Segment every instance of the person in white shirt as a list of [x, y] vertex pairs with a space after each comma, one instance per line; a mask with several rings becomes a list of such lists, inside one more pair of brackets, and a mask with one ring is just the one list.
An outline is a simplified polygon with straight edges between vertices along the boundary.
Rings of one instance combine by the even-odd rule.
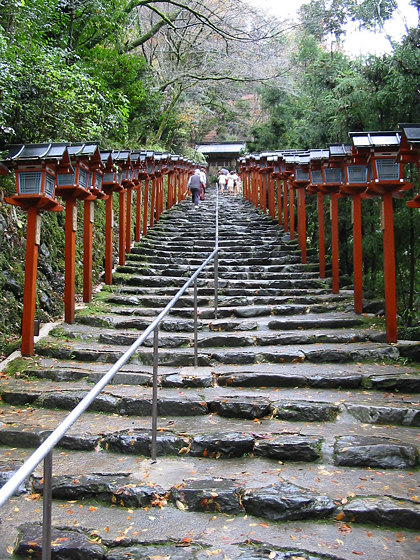
[[236, 194], [236, 184], [238, 177], [234, 169], [227, 175], [227, 184], [228, 192], [231, 196]]

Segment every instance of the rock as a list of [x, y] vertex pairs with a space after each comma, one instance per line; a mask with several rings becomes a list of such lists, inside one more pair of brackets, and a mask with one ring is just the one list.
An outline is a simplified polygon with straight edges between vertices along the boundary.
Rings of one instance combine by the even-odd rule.
[[336, 418], [339, 410], [338, 406], [328, 403], [312, 403], [304, 401], [291, 401], [287, 402], [279, 401], [272, 403], [273, 415], [275, 417], [283, 420], [307, 422], [325, 422], [334, 421]]
[[366, 497], [356, 497], [343, 507], [343, 511], [347, 520], [359, 523], [373, 524], [381, 526], [400, 527], [406, 529], [418, 529], [420, 526], [420, 503], [405, 499], [395, 498], [388, 496], [370, 496]]
[[182, 375], [174, 373], [162, 376], [162, 387], [175, 388], [185, 387], [186, 388], [194, 388], [211, 387], [213, 383], [213, 378], [212, 374], [195, 376], [191, 375]]
[[2, 291], [8, 291], [12, 292], [16, 296], [21, 297], [23, 293], [23, 283], [19, 282], [17, 278], [8, 270], [4, 270], [0, 272], [2, 279]]
[[395, 440], [370, 436], [343, 436], [337, 438], [334, 447], [334, 461], [336, 465], [356, 466], [361, 467], [405, 469], [414, 467], [418, 461], [418, 454], [417, 450], [413, 445], [405, 444]]
[[263, 517], [273, 521], [293, 520], [311, 518], [322, 518], [331, 515], [335, 509], [334, 503], [329, 497], [317, 495], [307, 490], [301, 488], [295, 485], [283, 482], [280, 482], [268, 488], [246, 490], [243, 496], [242, 501], [247, 513], [259, 517]]
[[[23, 463], [20, 461], [10, 460], [12, 461], [0, 461], [0, 488], [17, 472]], [[27, 491], [28, 482], [26, 481], [19, 486], [14, 495], [18, 495]]]
[[381, 424], [393, 424], [407, 426], [420, 426], [420, 410], [414, 406], [410, 407], [410, 403], [406, 402], [404, 408], [396, 406], [383, 406], [361, 405], [350, 404], [345, 406], [349, 413], [364, 423]]
[[244, 418], [251, 419], [260, 418], [268, 415], [271, 410], [271, 404], [269, 399], [248, 397], [230, 397], [226, 396], [208, 403], [210, 411], [218, 414], [222, 416], [237, 418]]
[[[114, 548], [108, 551], [106, 555], [105, 560], [167, 560], [203, 560], [210, 557], [202, 552], [202, 547], [191, 545], [185, 546], [185, 543], [181, 543], [179, 547], [174, 544], [165, 544], [159, 543], [154, 546], [149, 544], [147, 545], [138, 545], [119, 547]], [[211, 555], [217, 560], [221, 560], [222, 557], [218, 555]]]
[[234, 433], [219, 433], [196, 435], [192, 438], [190, 453], [191, 456], [214, 458], [225, 457], [240, 457], [252, 452], [254, 445], [254, 438], [250, 434]]
[[[164, 494], [163, 488], [132, 483], [127, 477], [120, 474], [92, 474], [77, 476], [61, 476], [53, 477], [52, 482], [52, 495], [54, 499], [72, 500], [85, 499], [93, 499], [107, 503], [112, 503], [124, 507], [142, 507], [149, 506], [155, 495]], [[42, 493], [43, 487], [39, 479], [34, 479], [33, 492]]]
[[232, 514], [236, 515], [244, 511], [244, 509], [241, 503], [241, 490], [234, 480], [222, 479], [210, 479], [208, 480], [189, 480], [179, 487], [173, 487], [171, 490], [172, 499], [174, 503], [180, 502], [187, 509], [194, 511], [200, 511]]
[[322, 440], [315, 437], [295, 435], [280, 435], [276, 434], [270, 435], [261, 440], [261, 434], [257, 434], [254, 450], [255, 456], [260, 456], [283, 461], [307, 461], [309, 462], [318, 460], [321, 456], [321, 446]]
[[[91, 540], [81, 531], [64, 529], [58, 530], [53, 528], [51, 533], [52, 543], [52, 558], [59, 560], [103, 560], [105, 551], [101, 545]], [[28, 523], [20, 527], [20, 536], [14, 551], [14, 555], [28, 557], [41, 557], [42, 547], [42, 526]]]
[[[127, 431], [126, 430], [106, 436], [103, 440], [103, 444], [111, 451], [147, 456], [151, 456], [151, 445], [152, 439], [151, 430], [137, 430]], [[159, 432], [157, 436], [157, 443], [156, 447], [158, 455], [177, 455], [182, 448], [188, 447], [189, 443], [189, 439], [179, 437], [169, 432]]]

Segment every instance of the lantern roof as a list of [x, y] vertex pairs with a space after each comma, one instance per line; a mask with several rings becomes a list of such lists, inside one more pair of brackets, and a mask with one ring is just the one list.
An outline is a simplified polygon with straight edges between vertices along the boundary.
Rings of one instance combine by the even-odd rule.
[[374, 131], [370, 132], [349, 132], [349, 136], [351, 137], [353, 144], [356, 149], [370, 148], [395, 147], [399, 148], [401, 137], [399, 132], [391, 131]]
[[409, 144], [420, 144], [420, 123], [400, 123], [398, 126], [401, 128], [406, 139]]
[[352, 151], [352, 147], [351, 145], [339, 144], [330, 144], [329, 147], [329, 152], [331, 157], [345, 157], [351, 155]]
[[130, 157], [131, 163], [136, 164], [140, 161], [140, 151], [138, 150], [131, 152]]
[[312, 149], [314, 150], [310, 150], [309, 155], [310, 153], [310, 160], [322, 160], [329, 159], [330, 153], [329, 149]]
[[25, 160], [26, 161], [32, 160], [51, 159], [59, 160], [67, 153], [67, 143], [56, 143], [54, 144], [50, 143], [34, 144], [12, 145], [6, 147], [8, 152], [4, 161], [8, 160], [13, 161]]
[[68, 152], [70, 156], [83, 157], [88, 158], [93, 157], [98, 149], [98, 143], [85, 143], [83, 144], [67, 144]]

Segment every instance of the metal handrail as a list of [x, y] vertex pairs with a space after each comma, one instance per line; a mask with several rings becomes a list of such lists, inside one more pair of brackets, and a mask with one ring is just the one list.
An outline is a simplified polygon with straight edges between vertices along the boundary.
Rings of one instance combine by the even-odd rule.
[[[197, 278], [210, 262], [214, 259], [215, 297], [215, 315], [217, 319], [217, 291], [218, 287], [217, 266], [219, 245], [218, 244], [218, 189], [216, 186], [215, 237], [215, 247], [213, 251], [189, 279], [185, 283], [171, 300], [139, 337], [111, 368], [96, 384], [70, 413], [54, 430], [23, 464], [19, 469], [5, 484], [0, 490], [0, 508], [10, 498], [44, 458], [44, 510], [42, 560], [50, 559], [51, 533], [51, 522], [46, 524], [45, 520], [51, 512], [46, 504], [45, 493], [51, 493], [52, 450], [70, 428], [78, 419], [115, 375], [150, 335], [154, 331], [153, 399], [154, 403], [152, 418], [152, 460], [156, 459], [157, 408], [156, 404], [157, 394], [156, 390], [157, 382], [157, 352], [158, 326], [190, 286], [194, 283], [194, 315], [197, 311]], [[194, 316], [194, 346], [195, 366], [197, 366], [197, 320]]]

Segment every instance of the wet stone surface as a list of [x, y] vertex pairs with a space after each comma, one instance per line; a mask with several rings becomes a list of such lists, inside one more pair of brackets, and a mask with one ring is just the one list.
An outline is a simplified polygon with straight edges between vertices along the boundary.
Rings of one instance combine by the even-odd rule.
[[334, 446], [335, 460], [335, 464], [340, 465], [379, 468], [388, 469], [386, 468], [400, 469], [411, 468], [418, 464], [418, 450], [412, 445], [408, 445], [392, 439], [366, 436], [343, 436], [336, 439]]
[[392, 424], [417, 427], [420, 426], [420, 408], [410, 407], [410, 403], [406, 403], [405, 407], [403, 408], [394, 407], [361, 405], [351, 404], [346, 407], [350, 414], [354, 416], [362, 422], [376, 424]]
[[[129, 431], [123, 431], [115, 434], [107, 435], [103, 438], [102, 444], [107, 450], [117, 452], [147, 456], [151, 456], [151, 451], [152, 437], [151, 430], [131, 430]], [[180, 450], [189, 445], [189, 440], [186, 438], [182, 438], [170, 433], [158, 433], [157, 438], [156, 447], [158, 455], [178, 455]]]
[[271, 413], [271, 402], [267, 399], [248, 397], [250, 398], [238, 397], [223, 397], [219, 400], [216, 400], [209, 402], [209, 410], [222, 416], [251, 419], [257, 418], [261, 418]]
[[314, 437], [308, 437], [297, 435], [274, 435], [266, 439], [257, 439], [254, 450], [254, 455], [282, 461], [284, 460], [291, 461], [305, 461], [310, 462], [318, 460], [321, 456], [321, 447], [322, 439]]
[[239, 433], [221, 433], [217, 434], [204, 434], [194, 436], [191, 443], [190, 454], [191, 456], [215, 458], [223, 457], [227, 458], [232, 457], [240, 457], [252, 452], [254, 445], [254, 438], [250, 435]]
[[320, 518], [328, 516], [334, 512], [336, 507], [331, 499], [327, 496], [323, 496], [317, 495], [309, 491], [288, 483], [279, 483], [270, 487], [253, 490], [251, 489], [247, 490], [242, 498], [242, 502], [247, 512], [248, 513], [259, 517], [263, 517], [273, 521], [278, 521], [302, 519], [310, 517], [316, 517]]
[[[58, 560], [103, 560], [105, 550], [101, 545], [93, 541], [81, 531], [73, 530], [59, 530], [52, 528], [52, 557]], [[40, 558], [42, 551], [42, 530], [41, 526], [33, 524], [26, 524], [20, 527], [21, 535], [19, 541], [15, 549], [15, 555], [27, 558]]]
[[[65, 476], [53, 477], [52, 482], [52, 495], [54, 499], [60, 499], [67, 500], [80, 499], [97, 500], [102, 502], [115, 504], [125, 507], [142, 507], [149, 506], [156, 495], [165, 493], [161, 488], [154, 486], [150, 486], [132, 483], [129, 479], [121, 474], [97, 474], [77, 476]], [[42, 493], [43, 487], [42, 479], [36, 477], [33, 482], [33, 490], [38, 493]]]
[[172, 500], [179, 509], [188, 509], [194, 511], [200, 511], [221, 513], [232, 514], [236, 515], [244, 511], [240, 498], [241, 492], [241, 488], [236, 484], [234, 480], [214, 479], [208, 480], [195, 480], [187, 481], [178, 488], [171, 488]]
[[343, 507], [343, 511], [345, 515], [345, 519], [352, 522], [363, 523], [373, 523], [382, 526], [387, 526], [414, 529], [419, 529], [420, 525], [420, 503], [411, 500], [394, 498], [389, 496], [374, 496], [370, 497], [356, 497]]

